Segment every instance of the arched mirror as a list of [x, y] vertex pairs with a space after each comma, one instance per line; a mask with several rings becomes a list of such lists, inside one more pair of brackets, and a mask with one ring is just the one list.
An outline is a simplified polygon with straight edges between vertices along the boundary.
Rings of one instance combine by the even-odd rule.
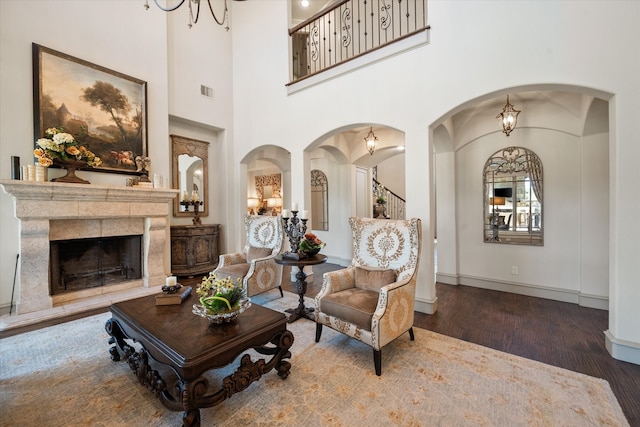
[[328, 231], [328, 181], [326, 175], [320, 170], [315, 169], [311, 171], [311, 200], [312, 222], [312, 229], [315, 230]]
[[170, 135], [172, 143], [172, 170], [173, 188], [181, 190], [174, 202], [174, 216], [178, 217], [185, 216], [193, 217], [193, 208], [188, 212], [186, 206], [180, 204], [180, 200], [191, 200], [196, 199], [203, 202], [199, 209], [199, 216], [208, 216], [207, 184], [208, 182], [208, 149], [209, 143], [205, 141], [201, 141], [175, 135]]
[[543, 246], [543, 173], [542, 163], [539, 158], [534, 152], [523, 147], [508, 147], [494, 153], [486, 162], [483, 171], [484, 193], [484, 241], [488, 243], [518, 244]]

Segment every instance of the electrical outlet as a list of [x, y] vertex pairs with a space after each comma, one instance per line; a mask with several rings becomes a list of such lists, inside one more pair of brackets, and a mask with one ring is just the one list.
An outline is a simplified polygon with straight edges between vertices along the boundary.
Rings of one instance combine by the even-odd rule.
[[519, 274], [518, 267], [516, 266], [512, 266], [512, 270], [511, 271], [512, 275], [517, 275]]

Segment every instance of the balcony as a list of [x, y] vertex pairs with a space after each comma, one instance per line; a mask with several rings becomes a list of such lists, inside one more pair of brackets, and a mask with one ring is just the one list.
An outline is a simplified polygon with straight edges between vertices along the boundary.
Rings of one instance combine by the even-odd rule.
[[421, 33], [426, 34], [429, 27], [427, 23], [427, 0], [340, 0], [330, 7], [289, 30], [292, 50], [292, 64], [290, 85], [335, 68], [340, 65], [372, 53]]

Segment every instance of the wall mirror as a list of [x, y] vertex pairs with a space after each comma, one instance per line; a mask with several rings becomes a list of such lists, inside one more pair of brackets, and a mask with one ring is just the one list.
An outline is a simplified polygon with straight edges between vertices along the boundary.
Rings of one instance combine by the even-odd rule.
[[193, 206], [187, 212], [187, 207], [180, 204], [180, 200], [193, 200], [194, 197], [203, 202], [199, 209], [199, 216], [208, 216], [208, 194], [207, 190], [208, 176], [208, 149], [209, 143], [205, 141], [201, 141], [175, 135], [170, 135], [172, 144], [172, 188], [181, 190], [174, 200], [174, 216], [179, 217], [193, 216]]
[[329, 231], [328, 220], [328, 181], [326, 175], [321, 171], [315, 169], [311, 171], [311, 201], [312, 223], [312, 229], [314, 230]]
[[273, 174], [269, 175], [255, 176], [255, 183], [256, 195], [258, 199], [258, 209], [257, 213], [261, 215], [270, 215], [274, 216], [280, 213], [282, 206], [281, 183], [281, 174]]
[[543, 246], [543, 173], [542, 163], [537, 155], [532, 151], [522, 147], [507, 147], [496, 152], [486, 162], [483, 170], [484, 228], [484, 241], [488, 243], [518, 244]]

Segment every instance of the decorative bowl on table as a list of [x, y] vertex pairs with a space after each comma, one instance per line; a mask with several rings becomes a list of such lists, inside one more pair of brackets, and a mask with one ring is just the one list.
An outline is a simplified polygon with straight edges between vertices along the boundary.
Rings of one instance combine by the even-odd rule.
[[320, 251], [326, 244], [319, 239], [315, 234], [311, 233], [306, 233], [300, 243], [298, 247], [298, 252], [302, 254], [307, 257], [313, 256], [319, 253]]
[[243, 312], [251, 306], [251, 302], [249, 298], [245, 298], [230, 310], [227, 310], [215, 312], [208, 309], [204, 306], [199, 304], [194, 304], [192, 312], [195, 314], [208, 319], [210, 324], [219, 324], [231, 322], [239, 316]]
[[251, 306], [250, 299], [246, 297], [245, 291], [239, 278], [234, 282], [230, 277], [218, 278], [216, 274], [211, 273], [207, 276], [203, 277], [201, 284], [197, 287], [196, 292], [199, 298], [200, 304], [194, 304], [192, 312], [195, 314], [208, 319], [210, 324], [219, 324], [229, 322], [235, 319], [241, 313]]

